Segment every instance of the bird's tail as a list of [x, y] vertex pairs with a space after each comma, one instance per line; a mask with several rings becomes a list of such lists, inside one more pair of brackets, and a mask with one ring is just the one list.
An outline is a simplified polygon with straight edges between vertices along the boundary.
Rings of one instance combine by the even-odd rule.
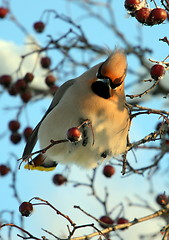
[[24, 168], [30, 170], [48, 171], [51, 171], [55, 169], [57, 165], [57, 163], [51, 160], [46, 156], [43, 154], [38, 154], [36, 157], [25, 165]]

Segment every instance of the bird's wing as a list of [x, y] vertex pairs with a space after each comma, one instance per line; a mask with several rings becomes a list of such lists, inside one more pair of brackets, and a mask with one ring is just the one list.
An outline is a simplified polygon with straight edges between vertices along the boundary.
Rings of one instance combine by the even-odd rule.
[[67, 89], [71, 86], [72, 86], [75, 81], [74, 79], [73, 79], [66, 82], [62, 85], [59, 88], [54, 96], [54, 97], [48, 109], [42, 119], [35, 128], [32, 133], [26, 145], [23, 153], [22, 158], [25, 159], [27, 158], [29, 154], [31, 154], [32, 151], [37, 141], [38, 133], [39, 128], [42, 122], [51, 110], [58, 104], [60, 100], [63, 96]]

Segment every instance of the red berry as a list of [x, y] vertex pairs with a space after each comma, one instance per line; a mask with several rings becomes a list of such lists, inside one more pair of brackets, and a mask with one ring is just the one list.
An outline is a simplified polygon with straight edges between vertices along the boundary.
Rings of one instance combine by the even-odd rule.
[[0, 84], [7, 88], [9, 87], [12, 81], [12, 79], [10, 75], [2, 75], [0, 78]]
[[1, 19], [5, 18], [9, 11], [9, 9], [4, 7], [0, 7], [0, 17]]
[[29, 102], [32, 97], [32, 94], [30, 90], [28, 88], [27, 90], [21, 93], [20, 96], [23, 102], [25, 103]]
[[124, 5], [126, 9], [130, 11], [134, 11], [137, 10], [137, 9], [141, 2], [140, 0], [125, 0], [125, 1]]
[[76, 127], [74, 127], [70, 128], [67, 132], [67, 139], [71, 141], [72, 142], [80, 141], [82, 137], [82, 134], [80, 130]]
[[40, 62], [42, 67], [43, 68], [48, 69], [50, 67], [51, 63], [51, 59], [48, 57], [42, 57]]
[[26, 90], [27, 86], [28, 86], [24, 79], [18, 79], [15, 83], [15, 87], [18, 92], [20, 92]]
[[66, 179], [63, 175], [59, 174], [55, 174], [53, 177], [53, 183], [57, 185], [61, 185], [67, 182], [67, 177]]
[[18, 88], [17, 90], [15, 84], [12, 84], [8, 89], [8, 93], [12, 96], [16, 96], [18, 93]]
[[150, 70], [151, 77], [155, 80], [158, 80], [162, 78], [165, 73], [165, 69], [163, 65], [159, 64], [155, 64]]
[[101, 222], [106, 223], [104, 224], [101, 223], [100, 222], [101, 227], [106, 228], [107, 226], [105, 224], [111, 225], [114, 223], [114, 219], [113, 221], [110, 217], [106, 216], [102, 216], [100, 219]]
[[117, 224], [124, 224], [130, 222], [125, 218], [122, 217], [117, 220]]
[[28, 83], [32, 82], [34, 78], [34, 75], [33, 74], [28, 72], [28, 73], [25, 74], [24, 79], [25, 82]]
[[169, 201], [169, 199], [167, 195], [163, 194], [159, 194], [156, 198], [156, 202], [161, 206], [163, 207], [167, 205]]
[[[124, 224], [129, 222], [128, 219], [122, 217], [117, 220], [117, 224]], [[125, 230], [127, 227], [123, 228], [119, 230]]]
[[107, 177], [112, 177], [110, 176], [114, 175], [115, 171], [115, 168], [114, 167], [110, 165], [106, 165], [103, 170], [103, 174]]
[[26, 217], [30, 216], [31, 212], [32, 214], [33, 209], [33, 205], [29, 202], [21, 202], [23, 203], [19, 206], [19, 210], [22, 215], [22, 216], [26, 216]]
[[8, 125], [10, 130], [13, 132], [15, 132], [20, 128], [20, 124], [19, 121], [15, 120], [11, 120]]
[[55, 85], [54, 84], [56, 80], [56, 78], [52, 75], [48, 75], [45, 79], [45, 84], [46, 82], [47, 86], [51, 87]]
[[35, 22], [33, 26], [34, 30], [38, 33], [42, 33], [44, 31], [45, 25], [42, 21], [37, 21], [39, 22]]
[[10, 170], [10, 168], [3, 164], [1, 164], [0, 167], [0, 176], [5, 176], [7, 173], [8, 175], [8, 173]]
[[10, 141], [11, 139], [12, 143], [17, 144], [21, 141], [21, 134], [20, 134], [17, 132], [13, 132], [10, 137]]
[[150, 9], [148, 8], [144, 8], [146, 7], [142, 8], [137, 11], [136, 10], [135, 16], [137, 20], [141, 23], [145, 24], [146, 23], [148, 18], [150, 14]]
[[28, 140], [31, 135], [33, 131], [34, 130], [30, 127], [26, 127], [24, 130], [23, 134], [26, 141], [28, 141]]
[[160, 8], [156, 8], [152, 10], [150, 14], [149, 19], [150, 23], [152, 23], [152, 25], [155, 24], [159, 24], [163, 22], [167, 19], [167, 13], [165, 9]]

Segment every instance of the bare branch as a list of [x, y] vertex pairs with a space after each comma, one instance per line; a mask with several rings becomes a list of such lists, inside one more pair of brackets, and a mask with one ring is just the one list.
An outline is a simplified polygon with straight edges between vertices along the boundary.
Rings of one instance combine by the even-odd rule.
[[[34, 199], [39, 201], [43, 203], [53, 209], [57, 214], [62, 216], [63, 217], [68, 220], [71, 225], [73, 226], [77, 225], [69, 218], [70, 217], [66, 215], [61, 212], [57, 209], [50, 203], [47, 201], [43, 199], [38, 197], [35, 197], [31, 199], [31, 201], [34, 200]], [[39, 205], [42, 203], [37, 204]]]

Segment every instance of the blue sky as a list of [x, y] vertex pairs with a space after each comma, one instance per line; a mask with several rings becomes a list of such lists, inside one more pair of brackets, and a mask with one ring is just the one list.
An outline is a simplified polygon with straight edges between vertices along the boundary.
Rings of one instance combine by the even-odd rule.
[[[123, 43], [102, 24], [92, 18], [88, 18], [84, 9], [79, 8], [74, 1], [52, 0], [46, 1], [34, 0], [11, 0], [11, 10], [16, 18], [39, 43], [43, 45], [47, 44], [47, 35], [57, 36], [67, 31], [70, 26], [54, 19], [51, 14], [45, 33], [41, 35], [35, 34], [32, 26], [34, 22], [39, 20], [42, 13], [45, 9], [54, 9], [60, 14], [67, 14], [82, 26], [87, 36], [91, 42], [112, 49], [116, 46], [123, 47]], [[89, 190], [82, 187], [74, 188], [71, 184], [61, 187], [56, 187], [52, 182], [53, 173], [45, 173], [34, 171], [27, 171], [22, 168], [17, 173], [17, 187], [19, 195], [22, 201], [26, 201], [36, 196], [46, 199], [56, 206], [60, 211], [71, 216], [77, 224], [90, 223], [91, 219], [78, 212], [73, 209], [73, 205], [79, 205], [98, 218], [104, 213], [102, 208], [93, 198], [88, 196]], [[121, 169], [117, 167], [115, 176], [111, 179], [106, 179], [101, 173], [103, 166], [99, 166], [96, 183], [96, 188], [100, 196], [104, 196], [104, 188], [106, 185], [110, 189], [109, 209], [122, 202], [125, 206], [125, 215], [131, 220], [135, 217], [141, 217], [150, 213], [143, 208], [134, 208], [128, 207], [126, 199], [128, 198], [136, 203], [139, 201], [135, 195], [140, 195], [151, 203], [154, 208], [158, 209], [154, 199], [156, 193], [163, 192], [168, 190], [168, 180], [163, 171], [157, 173], [152, 182], [142, 176], [134, 175], [127, 177], [122, 177], [120, 173]], [[168, 23], [152, 27], [143, 26], [136, 22], [134, 18], [128, 17], [127, 13], [123, 5], [123, 1], [114, 0], [112, 4], [117, 25], [130, 43], [137, 45], [139, 37], [143, 47], [153, 48], [153, 54], [146, 57], [158, 60], [162, 60], [168, 51], [168, 46], [158, 40], [167, 35]], [[1, 63], [0, 74], [5, 74], [5, 71], [13, 72], [18, 65], [19, 60], [18, 56], [30, 50], [24, 45], [26, 37], [23, 33], [10, 19], [0, 21], [1, 32], [0, 39]], [[7, 129], [8, 121], [16, 117], [16, 107], [21, 105], [20, 98], [14, 100], [5, 93], [0, 96], [1, 107], [0, 112], [2, 125], [0, 134], [4, 133], [1, 139], [1, 163], [9, 162], [14, 169], [16, 163], [16, 159], [21, 156], [24, 146], [24, 141], [17, 146], [12, 145], [9, 140], [9, 133]], [[66, 221], [44, 206], [37, 206], [35, 211], [30, 218], [25, 218], [25, 228], [37, 236], [45, 235], [41, 228], [45, 228], [59, 236], [63, 236], [67, 232]], [[20, 118], [22, 122], [21, 130], [28, 125], [34, 127], [42, 117], [51, 100], [50, 97], [28, 105], [22, 113]], [[11, 174], [0, 179], [1, 189], [2, 193], [0, 195], [1, 210], [6, 209], [16, 210], [15, 217], [15, 222], [19, 223], [18, 203], [13, 196], [13, 190], [9, 187], [11, 183]], [[131, 140], [137, 140], [154, 129], [158, 120], [158, 116], [144, 116], [134, 120], [131, 129]], [[157, 227], [163, 226], [163, 221], [156, 221], [142, 224], [120, 233], [127, 240], [131, 239], [131, 236], [138, 240], [138, 233], [145, 231], [152, 232]], [[87, 181], [86, 175], [91, 173], [73, 166], [69, 178], [73, 180]], [[137, 160], [140, 164], [149, 162], [153, 156], [153, 151], [148, 153], [146, 150], [141, 152], [136, 151]], [[167, 109], [160, 96], [145, 102], [144, 105], [155, 108], [165, 108]], [[128, 67], [136, 70], [140, 67], [135, 57], [128, 56]], [[109, 18], [101, 7], [93, 9], [102, 16]], [[26, 72], [31, 66], [31, 62], [35, 59], [29, 58], [24, 66]], [[36, 84], [41, 84], [41, 77], [43, 74], [39, 68], [37, 72], [39, 74]], [[129, 83], [137, 80], [130, 75], [128, 75], [125, 82]], [[137, 89], [133, 88], [127, 89], [127, 94], [137, 91], [140, 92], [140, 85]], [[133, 165], [135, 160], [133, 153], [128, 156]], [[65, 167], [59, 166], [56, 172], [62, 173]], [[51, 53], [54, 63], [58, 56], [54, 53]], [[150, 194], [150, 187], [152, 183], [154, 192]], [[79, 69], [77, 74], [81, 74], [84, 69]], [[8, 213], [3, 217], [9, 220]], [[2, 235], [5, 235], [7, 230], [4, 229]], [[94, 65], [99, 59], [89, 65]], [[9, 111], [4, 108], [13, 108]], [[77, 235], [84, 234], [79, 231]], [[81, 55], [77, 51], [77, 56]], [[16, 157], [10, 154], [14, 153]], [[15, 235], [17, 231], [12, 232]], [[104, 3], [107, 1], [99, 1]]]

